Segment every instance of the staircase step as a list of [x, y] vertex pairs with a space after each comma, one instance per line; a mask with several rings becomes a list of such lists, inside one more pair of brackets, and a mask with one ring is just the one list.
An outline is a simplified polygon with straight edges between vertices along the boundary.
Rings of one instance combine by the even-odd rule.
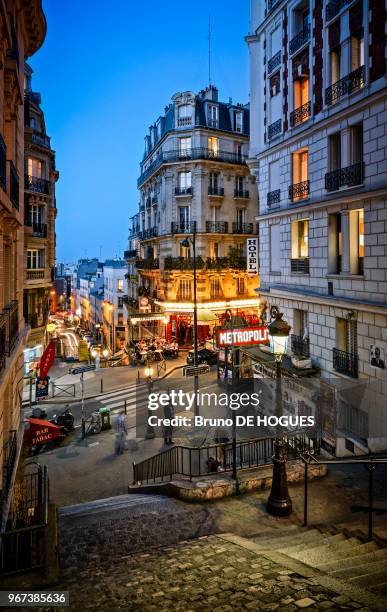
[[265, 546], [271, 549], [278, 549], [294, 543], [299, 543], [302, 541], [309, 542], [318, 542], [321, 537], [321, 533], [317, 530], [310, 530], [300, 531], [296, 534], [291, 535], [287, 534], [278, 537], [273, 534], [271, 537], [254, 538], [254, 542], [260, 546], [264, 548]]
[[298, 552], [304, 550], [311, 550], [315, 548], [319, 548], [322, 546], [330, 546], [344, 542], [349, 540], [342, 534], [329, 535], [325, 534], [319, 532], [319, 536], [316, 540], [316, 544], [313, 548], [310, 542], [304, 540], [304, 538], [299, 538], [294, 544], [287, 545], [283, 548], [281, 548], [281, 553], [287, 554], [291, 556], [293, 552]]
[[354, 577], [348, 579], [351, 583], [359, 587], [362, 587], [368, 589], [372, 587], [380, 585], [380, 583], [387, 581], [387, 569], [377, 571], [368, 573], [360, 577]]
[[337, 570], [330, 573], [333, 577], [338, 578], [348, 578], [352, 580], [356, 578], [368, 575], [368, 574], [386, 570], [386, 563], [385, 558], [381, 560], [376, 560], [363, 565], [355, 566], [345, 569]]
[[321, 559], [334, 560], [339, 558], [352, 555], [354, 550], [360, 546], [360, 541], [356, 538], [350, 538], [337, 544], [317, 546], [309, 550], [307, 548], [288, 555], [308, 565], [314, 566], [321, 562]]
[[112, 510], [133, 508], [152, 505], [156, 506], [167, 503], [170, 498], [162, 496], [135, 494], [126, 494], [109, 498], [96, 500], [89, 502], [68, 506], [61, 507], [59, 510], [59, 517], [62, 518], [96, 514], [107, 511], [111, 512]]
[[387, 595], [387, 581], [386, 581], [377, 585], [370, 587], [370, 591], [376, 594], [377, 595], [386, 597]]
[[346, 558], [344, 558], [334, 561], [317, 565], [316, 568], [326, 573], [330, 573], [339, 570], [353, 568], [380, 560], [385, 559], [387, 560], [387, 549], [381, 549], [373, 542], [363, 544], [369, 552], [364, 552], [364, 554], [360, 554]]

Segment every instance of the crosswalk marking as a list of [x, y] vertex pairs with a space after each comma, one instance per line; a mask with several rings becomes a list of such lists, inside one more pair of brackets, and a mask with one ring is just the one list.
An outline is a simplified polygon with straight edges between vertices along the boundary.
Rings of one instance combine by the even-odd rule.
[[126, 389], [108, 393], [99, 396], [99, 401], [113, 413], [120, 412], [125, 406], [126, 401], [126, 411], [134, 411], [139, 405], [146, 405], [146, 400], [148, 396], [148, 389], [143, 385], [134, 385]]
[[137, 391], [138, 390], [146, 389], [144, 384], [139, 384], [141, 385], [132, 385], [126, 388], [101, 394], [99, 397], [104, 398], [102, 399], [108, 398], [111, 396], [116, 396], [120, 394], [126, 394], [132, 392], [132, 393]]

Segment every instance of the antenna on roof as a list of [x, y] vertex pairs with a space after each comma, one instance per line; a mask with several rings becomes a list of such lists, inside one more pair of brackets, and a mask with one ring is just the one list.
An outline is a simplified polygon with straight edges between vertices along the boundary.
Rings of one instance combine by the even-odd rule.
[[209, 14], [208, 29], [208, 70], [209, 86], [211, 86], [211, 18]]

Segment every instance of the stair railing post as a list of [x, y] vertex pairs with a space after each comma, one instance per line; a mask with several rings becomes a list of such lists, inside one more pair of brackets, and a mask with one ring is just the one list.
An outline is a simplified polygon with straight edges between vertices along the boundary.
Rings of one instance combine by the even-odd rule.
[[308, 463], [305, 459], [304, 464], [304, 517], [303, 526], [306, 527], [308, 523]]
[[369, 475], [368, 506], [369, 515], [368, 516], [368, 540], [372, 542], [373, 536], [373, 477], [375, 466], [372, 462], [372, 456], [368, 465]]

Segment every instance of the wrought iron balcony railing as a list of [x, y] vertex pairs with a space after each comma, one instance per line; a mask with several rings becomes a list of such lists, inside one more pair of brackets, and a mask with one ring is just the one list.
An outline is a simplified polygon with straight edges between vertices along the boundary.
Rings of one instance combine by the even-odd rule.
[[[164, 261], [164, 269], [169, 271], [172, 270], [192, 270], [194, 266], [194, 258], [174, 257], [166, 257]], [[200, 257], [196, 257], [196, 269], [204, 269], [205, 261]]]
[[26, 226], [32, 228], [32, 234], [33, 236], [46, 238], [47, 236], [47, 224], [39, 222], [32, 221], [28, 218], [25, 223]]
[[178, 196], [192, 196], [193, 191], [192, 188], [193, 187], [175, 187], [175, 195]]
[[276, 205], [280, 203], [280, 193], [281, 195], [280, 189], [278, 189], [267, 193], [267, 206], [268, 208], [272, 208]]
[[212, 149], [202, 147], [189, 149], [183, 153], [178, 150], [160, 153], [147, 169], [143, 171], [138, 180], [138, 188], [164, 164], [186, 161], [205, 160], [214, 160], [221, 162], [242, 165], [246, 165], [246, 155], [239, 153], [219, 150], [215, 151]]
[[17, 450], [17, 431], [12, 429], [9, 433], [9, 437], [3, 448], [3, 465], [2, 492], [4, 497], [7, 497], [9, 492], [12, 480], [14, 470], [16, 466]]
[[7, 335], [6, 318], [2, 311], [0, 314], [0, 373], [5, 367], [7, 350], [6, 352], [7, 339]]
[[247, 199], [249, 198], [249, 191], [247, 190], [236, 188], [238, 189], [234, 189], [234, 198]]
[[282, 128], [281, 125], [281, 119], [278, 119], [278, 120], [271, 124], [268, 128], [268, 136], [269, 140], [281, 133]]
[[281, 63], [281, 51], [278, 51], [277, 53], [268, 60], [267, 69], [269, 74], [278, 67]]
[[223, 197], [224, 195], [224, 188], [216, 186], [209, 185], [208, 188], [208, 195], [215, 196]]
[[219, 121], [216, 119], [208, 119], [207, 124], [207, 126], [212, 128], [217, 129], [219, 128]]
[[304, 338], [301, 336], [291, 334], [291, 348], [293, 355], [300, 356], [305, 358], [309, 358], [310, 354], [310, 345], [309, 338]]
[[232, 233], [235, 234], [253, 234], [254, 232], [254, 224], [252, 223], [243, 223], [233, 222], [232, 227]]
[[220, 221], [215, 222], [207, 221], [206, 222], [206, 232], [209, 233], [228, 233], [228, 222]]
[[25, 175], [25, 189], [34, 192], [49, 195], [49, 181], [42, 178], [29, 175]]
[[4, 190], [2, 191], [6, 191], [6, 145], [0, 133], [0, 187]]
[[197, 221], [194, 221], [190, 223], [188, 221], [187, 223], [173, 222], [171, 224], [171, 233], [174, 234], [191, 234], [197, 231], [196, 222]]
[[7, 355], [10, 355], [18, 339], [19, 335], [19, 328], [18, 305], [18, 301], [14, 300], [7, 305], [3, 310], [3, 314], [5, 321], [6, 334], [5, 349]]
[[310, 117], [311, 113], [311, 101], [308, 101], [303, 105], [299, 107], [290, 113], [290, 124], [292, 128], [304, 122]]
[[360, 162], [350, 166], [331, 171], [325, 174], [325, 186], [326, 190], [331, 191], [337, 190], [341, 187], [346, 186], [354, 186], [362, 184], [364, 179], [364, 162]]
[[19, 178], [15, 167], [12, 161], [9, 161], [10, 167], [10, 199], [12, 204], [15, 209], [19, 210]]
[[159, 269], [159, 259], [147, 258], [145, 259], [137, 259], [136, 264], [137, 269], [142, 270], [154, 270]]
[[49, 137], [38, 132], [36, 132], [31, 135], [31, 141], [37, 144], [46, 148], [51, 148], [50, 141], [50, 137]]
[[309, 258], [298, 258], [296, 259], [291, 259], [291, 271], [292, 273], [296, 273], [309, 274]]
[[348, 0], [332, 0], [326, 4], [326, 21], [329, 21], [335, 17], [348, 2]]
[[131, 259], [136, 258], [138, 254], [136, 249], [132, 249], [128, 250], [125, 250], [124, 253], [124, 259]]
[[229, 269], [246, 270], [247, 268], [247, 261], [246, 257], [242, 256], [234, 256], [228, 257], [207, 258], [206, 263], [206, 269], [213, 270]]
[[304, 45], [309, 42], [310, 38], [310, 24], [308, 24], [292, 38], [289, 44], [289, 50], [291, 55], [297, 51]]
[[363, 65], [353, 71], [343, 78], [329, 86], [325, 91], [325, 100], [327, 105], [331, 105], [342, 97], [364, 87], [365, 83], [365, 66]]
[[[196, 266], [198, 270], [214, 270], [231, 269], [246, 270], [247, 264], [246, 257], [241, 256], [233, 257], [226, 257], [208, 258], [204, 259], [200, 257], [196, 257]], [[175, 257], [167, 257], [164, 261], [164, 266], [165, 270], [192, 270], [194, 261], [193, 258]]]
[[158, 236], [158, 228], [156, 227], [152, 227], [154, 228], [149, 228], [138, 233], [138, 236], [139, 240], [145, 240], [153, 238]]
[[337, 348], [333, 348], [333, 369], [338, 372], [353, 378], [358, 378], [358, 355], [354, 353], [343, 351]]
[[303, 181], [289, 186], [289, 198], [292, 202], [307, 198], [309, 194], [310, 182], [308, 179], [307, 181]]

